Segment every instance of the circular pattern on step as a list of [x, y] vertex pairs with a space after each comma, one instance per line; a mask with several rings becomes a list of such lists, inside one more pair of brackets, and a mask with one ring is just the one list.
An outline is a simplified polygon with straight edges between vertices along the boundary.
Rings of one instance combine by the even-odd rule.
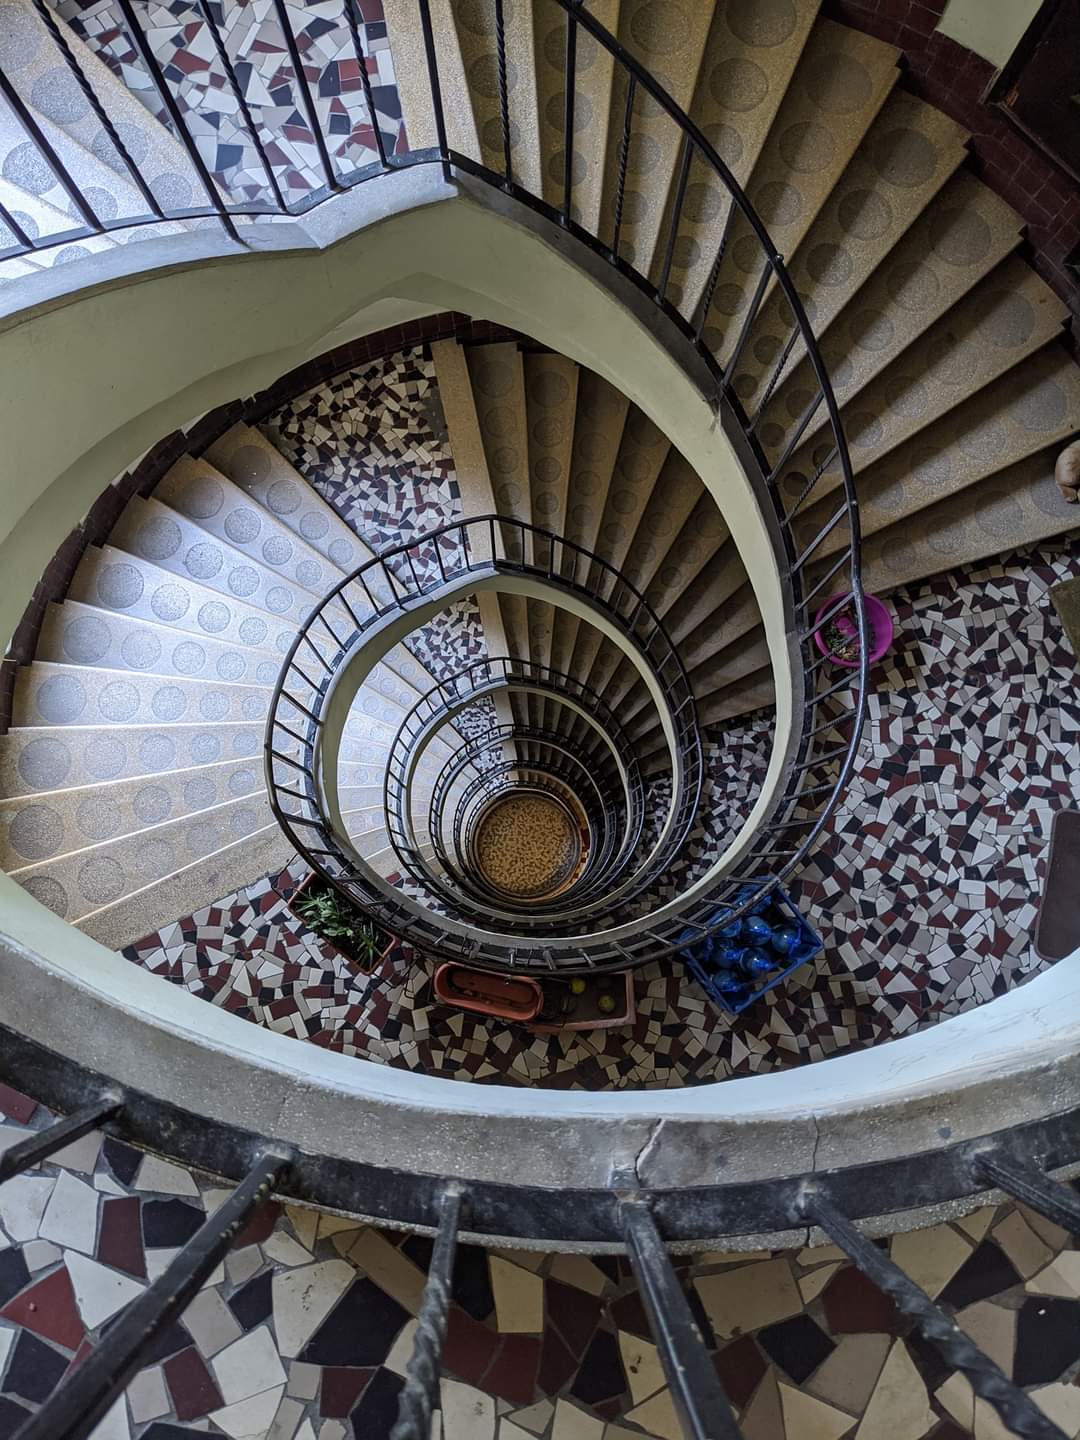
[[64, 826], [62, 817], [51, 807], [40, 804], [33, 804], [17, 812], [9, 826], [8, 841], [11, 847], [22, 860], [29, 862], [43, 860], [56, 853], [62, 843]]
[[126, 887], [125, 874], [119, 863], [111, 857], [102, 856], [84, 860], [77, 872], [77, 886], [83, 898], [93, 906], [104, 906], [116, 900], [123, 894]]
[[170, 816], [172, 809], [172, 799], [168, 790], [158, 785], [148, 785], [140, 788], [133, 799], [132, 808], [136, 818], [144, 826], [155, 825], [163, 822]]
[[171, 623], [180, 620], [188, 612], [190, 601], [188, 594], [178, 583], [166, 582], [156, 588], [151, 597], [151, 608], [155, 616], [160, 620]]
[[338, 539], [331, 543], [327, 553], [332, 562], [342, 570], [350, 571], [356, 567], [357, 561], [356, 549], [351, 543], [343, 539]]
[[935, 254], [947, 264], [957, 267], [971, 266], [983, 260], [990, 251], [992, 233], [989, 225], [978, 212], [971, 208], [961, 209], [954, 208], [934, 213], [930, 223], [930, 244]]
[[151, 709], [156, 719], [169, 723], [178, 721], [187, 710], [187, 699], [183, 690], [176, 686], [164, 686], [156, 690], [151, 701]]
[[916, 188], [925, 185], [935, 175], [939, 155], [932, 142], [920, 132], [906, 127], [898, 127], [875, 139], [871, 146], [870, 157], [875, 169], [886, 183], [902, 189]]
[[171, 658], [173, 668], [183, 675], [195, 675], [202, 670], [206, 662], [206, 653], [203, 647], [193, 640], [183, 640], [174, 646]]
[[217, 797], [216, 787], [213, 781], [206, 777], [195, 777], [185, 782], [183, 789], [183, 799], [186, 806], [189, 810], [199, 810], [204, 809], [214, 804]]
[[797, 18], [795, 6], [791, 0], [728, 0], [725, 12], [726, 25], [736, 37], [746, 45], [769, 48], [781, 44], [790, 37], [794, 30]]
[[1001, 349], [1017, 348], [1028, 340], [1035, 326], [1035, 313], [1029, 301], [1022, 295], [1001, 291], [989, 295], [980, 307], [979, 331]]
[[126, 723], [131, 721], [138, 711], [140, 701], [139, 692], [135, 686], [126, 681], [112, 681], [103, 688], [97, 698], [97, 708], [102, 717], [113, 723]]
[[149, 181], [149, 189], [160, 207], [166, 212], [183, 210], [193, 205], [193, 194], [190, 182], [180, 173], [167, 171], [160, 173]]
[[325, 537], [329, 529], [329, 520], [325, 515], [317, 511], [306, 511], [302, 516], [299, 523], [299, 529], [302, 536], [311, 543]]
[[267, 495], [267, 504], [274, 513], [280, 515], [288, 515], [294, 513], [301, 505], [303, 496], [301, 487], [296, 483], [290, 480], [278, 480], [271, 486]]
[[157, 563], [167, 559], [174, 555], [182, 543], [182, 533], [178, 524], [168, 517], [154, 516], [145, 522], [138, 530], [135, 541], [137, 552], [144, 558]]
[[929, 403], [929, 394], [923, 382], [915, 376], [897, 374], [888, 376], [885, 382], [884, 391], [885, 401], [890, 413], [908, 419], [916, 419], [925, 414]]
[[102, 604], [114, 609], [126, 609], [136, 604], [143, 594], [144, 584], [142, 574], [134, 565], [124, 562], [106, 564], [98, 574], [96, 581], [96, 594]]
[[[0, 171], [6, 180], [32, 194], [40, 196], [49, 192], [58, 182], [53, 172], [43, 156], [32, 142], [27, 141], [12, 148], [4, 158]], [[73, 215], [72, 224], [78, 223]]]
[[672, 0], [646, 0], [632, 14], [629, 27], [630, 38], [638, 49], [650, 58], [670, 56], [681, 50], [690, 38], [691, 28], [686, 11]]
[[197, 618], [200, 627], [208, 633], [215, 634], [225, 630], [230, 623], [231, 613], [228, 607], [220, 602], [214, 601], [205, 603], [200, 607]]
[[889, 270], [884, 278], [889, 298], [900, 308], [909, 311], [919, 311], [927, 309], [935, 303], [940, 292], [940, 281], [935, 272], [926, 265], [914, 264], [900, 264]]
[[873, 94], [873, 83], [870, 75], [862, 64], [846, 54], [834, 52], [799, 66], [796, 75], [805, 94], [817, 108], [830, 115], [849, 115], [865, 107]]
[[194, 578], [200, 580], [212, 579], [218, 575], [223, 565], [223, 556], [220, 547], [209, 542], [196, 542], [186, 551], [183, 562], [186, 570]]
[[[467, 68], [467, 80], [470, 93], [478, 95], [490, 100], [497, 100], [500, 95], [500, 87], [498, 57], [493, 51], [475, 58]], [[512, 59], [507, 58], [505, 68], [505, 80], [507, 92], [512, 93], [517, 86], [518, 78], [518, 70]]]
[[[133, 867], [136, 877], [144, 883], [159, 879], [177, 868], [177, 859], [173, 846], [161, 837], [153, 836], [142, 839], [135, 853]], [[193, 858], [202, 858], [203, 851], [193, 847]]]
[[765, 183], [758, 189], [754, 198], [755, 208], [763, 221], [774, 226], [786, 226], [794, 223], [802, 212], [803, 204], [802, 198], [794, 187], [782, 181], [771, 181]]
[[848, 332], [853, 343], [861, 349], [874, 353], [879, 353], [890, 345], [895, 332], [892, 320], [883, 312], [868, 309], [859, 312], [852, 317], [848, 327]]
[[243, 677], [246, 667], [246, 663], [242, 655], [233, 651], [229, 651], [222, 654], [218, 657], [215, 668], [220, 679], [230, 682], [237, 682]]
[[254, 772], [248, 769], [243, 769], [233, 773], [228, 779], [228, 788], [231, 794], [238, 797], [250, 794], [259, 787], [259, 779]]
[[71, 770], [72, 757], [68, 746], [59, 740], [49, 737], [31, 739], [19, 752], [16, 766], [19, 776], [28, 787], [37, 790], [60, 788]]
[[806, 267], [809, 275], [817, 283], [828, 288], [844, 285], [850, 280], [854, 269], [851, 257], [843, 247], [830, 243], [824, 243], [813, 247], [807, 257]]
[[[35, 79], [30, 92], [30, 103], [33, 108], [58, 125], [63, 126], [76, 123], [90, 112], [90, 104], [81, 88], [66, 66], [60, 65], [45, 70]], [[10, 7], [5, 7], [0, 13], [0, 34], [4, 30], [7, 12]], [[0, 58], [5, 47], [0, 43]]]
[[225, 719], [229, 710], [229, 698], [227, 692], [216, 690], [206, 693], [200, 697], [198, 706], [200, 714], [204, 720], [211, 722], [219, 722]]
[[69, 904], [67, 892], [57, 880], [51, 876], [40, 875], [30, 877], [22, 883], [24, 889], [35, 899], [62, 918], [66, 916]]
[[227, 538], [236, 545], [245, 545], [252, 543], [261, 532], [262, 522], [258, 512], [249, 507], [237, 507], [229, 513], [224, 522], [224, 527]]
[[83, 758], [83, 766], [93, 780], [104, 781], [116, 778], [124, 769], [126, 754], [124, 744], [118, 739], [108, 736], [98, 736], [87, 743]]
[[151, 670], [159, 661], [162, 651], [161, 641], [150, 630], [137, 630], [126, 635], [121, 645], [121, 656], [129, 667], [136, 670]]
[[247, 598], [255, 593], [259, 585], [259, 576], [257, 571], [250, 566], [244, 565], [237, 565], [227, 575], [227, 586], [231, 593], [239, 598]]
[[893, 220], [892, 208], [887, 201], [878, 191], [860, 188], [846, 194], [837, 206], [837, 220], [845, 232], [860, 240], [872, 240], [886, 233]]
[[[126, 121], [115, 121], [113, 127], [121, 144], [134, 163], [139, 164], [149, 155], [150, 145], [147, 136], [140, 127]], [[125, 159], [104, 129], [99, 129], [95, 135], [90, 147], [94, 156], [114, 171], [126, 177], [130, 177], [130, 169]]]
[[265, 608], [274, 614], [284, 614], [293, 607], [293, 597], [291, 592], [283, 586], [273, 586], [265, 594]]
[[835, 152], [835, 142], [832, 134], [824, 126], [811, 122], [802, 122], [789, 126], [780, 136], [778, 144], [780, 156], [789, 169], [799, 174], [811, 174], [826, 168], [832, 162]]
[[239, 627], [239, 636], [243, 644], [254, 647], [262, 646], [266, 638], [268, 626], [261, 618], [249, 616], [242, 620]]
[[221, 752], [221, 741], [219, 737], [211, 733], [202, 733], [194, 738], [192, 742], [192, 757], [196, 764], [208, 764], [213, 763], [219, 759]]
[[268, 478], [271, 472], [271, 461], [269, 453], [258, 445], [245, 444], [237, 448], [233, 454], [229, 466], [230, 472], [238, 481], [250, 484], [259, 482]]
[[37, 690], [35, 702], [38, 713], [46, 722], [60, 724], [73, 723], [86, 709], [87, 695], [81, 682], [72, 675], [54, 675], [46, 679]]
[[75, 817], [78, 828], [86, 838], [95, 843], [100, 843], [113, 837], [123, 830], [123, 814], [121, 809], [116, 803], [100, 797], [87, 796], [78, 804]]
[[106, 621], [94, 616], [81, 616], [67, 623], [63, 631], [62, 648], [66, 658], [80, 664], [94, 664], [106, 655], [110, 646], [110, 632]]
[[1065, 393], [1057, 382], [1047, 379], [1013, 401], [1012, 412], [1019, 424], [1030, 433], [1044, 433], [1059, 430], [1065, 423], [1067, 416], [1067, 401]]
[[754, 62], [743, 57], [732, 57], [715, 66], [708, 77], [709, 92], [714, 102], [721, 110], [736, 113], [746, 113], [760, 105], [769, 92], [769, 80], [765, 71]]

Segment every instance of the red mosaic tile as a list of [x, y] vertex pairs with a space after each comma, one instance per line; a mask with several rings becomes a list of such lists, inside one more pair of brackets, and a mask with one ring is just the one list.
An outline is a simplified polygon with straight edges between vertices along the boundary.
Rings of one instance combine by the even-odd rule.
[[166, 1382], [178, 1419], [183, 1421], [197, 1419], [223, 1406], [223, 1400], [215, 1382], [200, 1354], [193, 1346], [175, 1354], [165, 1361], [163, 1367]]
[[18, 1124], [25, 1125], [31, 1120], [37, 1108], [37, 1102], [5, 1084], [0, 1084], [0, 1112]]
[[326, 1418], [344, 1418], [351, 1412], [375, 1372], [374, 1368], [323, 1367], [320, 1387], [319, 1414]]
[[103, 1203], [96, 1258], [103, 1263], [141, 1279], [146, 1278], [146, 1269], [140, 1222], [140, 1199], [136, 1196], [107, 1198]]
[[510, 1334], [504, 1337], [495, 1357], [483, 1378], [483, 1389], [517, 1406], [524, 1406], [533, 1403], [541, 1351], [540, 1337]]
[[66, 1268], [62, 1267], [21, 1292], [0, 1311], [0, 1316], [70, 1350], [76, 1350], [85, 1335], [85, 1328], [79, 1314], [70, 1277]]
[[717, 1351], [714, 1356], [714, 1364], [724, 1390], [733, 1405], [740, 1409], [746, 1405], [767, 1369], [767, 1364], [752, 1336], [745, 1336]]
[[457, 1306], [451, 1306], [442, 1356], [444, 1369], [470, 1384], [478, 1385], [492, 1361], [500, 1337], [485, 1324], [472, 1318]]

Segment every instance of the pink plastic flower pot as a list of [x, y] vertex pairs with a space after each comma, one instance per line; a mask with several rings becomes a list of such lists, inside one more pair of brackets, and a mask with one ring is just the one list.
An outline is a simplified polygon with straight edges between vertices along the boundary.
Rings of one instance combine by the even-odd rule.
[[[870, 641], [869, 660], [871, 664], [882, 658], [891, 646], [894, 636], [894, 622], [890, 611], [883, 601], [867, 593], [864, 597], [868, 635]], [[815, 631], [815, 643], [821, 654], [828, 656], [835, 664], [845, 668], [857, 669], [860, 662], [843, 658], [830, 651], [822, 627]], [[846, 636], [855, 636], [856, 628], [853, 619], [842, 612], [835, 619], [836, 628]], [[839, 593], [829, 597], [818, 611], [815, 620], [816, 624], [841, 601], [848, 598], [848, 594]]]

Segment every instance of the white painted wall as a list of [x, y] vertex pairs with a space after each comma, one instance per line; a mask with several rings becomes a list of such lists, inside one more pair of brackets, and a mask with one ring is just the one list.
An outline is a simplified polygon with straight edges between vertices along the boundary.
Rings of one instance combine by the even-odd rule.
[[942, 33], [991, 62], [1000, 69], [1009, 58], [1028, 25], [1038, 11], [1041, 0], [949, 0], [937, 28]]

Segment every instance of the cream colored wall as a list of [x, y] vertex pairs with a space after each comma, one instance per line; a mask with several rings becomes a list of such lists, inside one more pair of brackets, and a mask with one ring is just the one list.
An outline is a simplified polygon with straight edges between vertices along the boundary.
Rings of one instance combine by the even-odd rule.
[[944, 34], [988, 60], [1000, 69], [1010, 57], [1016, 45], [1039, 8], [1041, 0], [949, 0], [937, 28]]

